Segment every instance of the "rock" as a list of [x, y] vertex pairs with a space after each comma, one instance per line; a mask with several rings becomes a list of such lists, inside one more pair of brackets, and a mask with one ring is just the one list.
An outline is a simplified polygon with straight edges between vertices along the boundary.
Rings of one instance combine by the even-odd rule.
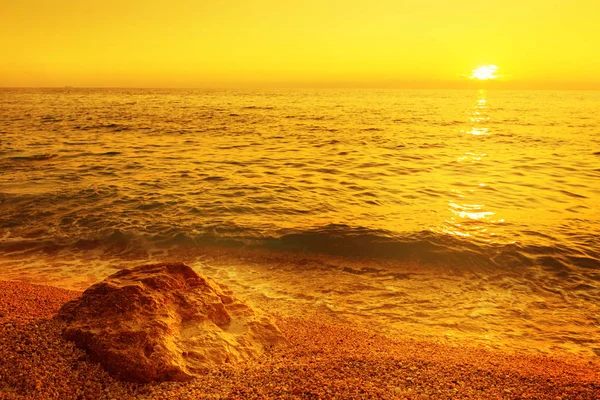
[[60, 309], [58, 316], [68, 322], [62, 336], [88, 351], [92, 359], [99, 361], [104, 368], [119, 379], [137, 382], [172, 380], [182, 381], [189, 380], [211, 368], [224, 363], [233, 363], [259, 356], [267, 348], [285, 343], [285, 339], [273, 322], [266, 316], [252, 309], [214, 281], [199, 275], [184, 263], [166, 263], [141, 266], [122, 270], [87, 289], [81, 297], [67, 303]]

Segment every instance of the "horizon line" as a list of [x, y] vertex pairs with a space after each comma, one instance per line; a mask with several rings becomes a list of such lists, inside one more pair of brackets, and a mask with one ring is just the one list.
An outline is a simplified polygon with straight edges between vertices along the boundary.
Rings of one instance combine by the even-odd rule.
[[530, 87], [482, 87], [482, 83], [475, 83], [479, 86], [463, 87], [447, 87], [401, 86], [393, 87], [387, 86], [365, 85], [348, 86], [338, 85], [279, 85], [275, 84], [267, 85], [258, 85], [248, 84], [242, 85], [188, 86], [80, 86], [74, 85], [52, 86], [4, 86], [0, 85], [0, 89], [103, 89], [172, 90], [255, 90], [310, 89], [323, 89], [338, 90], [342, 89], [355, 90], [464, 90], [521, 90], [544, 91], [600, 91], [600, 86], [594, 87], [540, 87], [536, 86]]

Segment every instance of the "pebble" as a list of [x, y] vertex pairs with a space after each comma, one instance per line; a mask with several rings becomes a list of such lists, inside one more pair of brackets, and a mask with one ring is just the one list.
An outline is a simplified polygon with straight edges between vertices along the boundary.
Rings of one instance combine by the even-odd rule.
[[[122, 382], [113, 378], [98, 365], [88, 361], [84, 352], [61, 338], [63, 322], [50, 318], [69, 297], [77, 294], [58, 290], [52, 295], [54, 289], [32, 285], [9, 289], [0, 280], [0, 304], [7, 292], [23, 305], [10, 312], [10, 321], [2, 319], [0, 325], [7, 329], [0, 337], [0, 397], [7, 393], [16, 393], [12, 398], [77, 400], [82, 399], [124, 400], [143, 399], [225, 399], [231, 400], [272, 399], [451, 399], [534, 398], [542, 400], [562, 398], [600, 400], [600, 363], [526, 354], [507, 354], [500, 351], [471, 347], [448, 347], [443, 344], [391, 338], [342, 324], [325, 314], [317, 314], [303, 318], [277, 316], [277, 323], [291, 344], [286, 348], [274, 349], [258, 360], [216, 369], [189, 383], [166, 382], [145, 385]], [[47, 300], [34, 306], [22, 298], [43, 295]], [[460, 382], [460, 391], [454, 386]]]

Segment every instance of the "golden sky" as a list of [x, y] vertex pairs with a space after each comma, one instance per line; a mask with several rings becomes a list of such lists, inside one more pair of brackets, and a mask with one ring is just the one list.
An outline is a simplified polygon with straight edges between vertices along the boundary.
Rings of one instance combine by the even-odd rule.
[[[450, 88], [484, 84], [490, 87], [600, 89], [600, 0], [304, 0], [300, 1], [258, 0], [0, 0], [0, 86], [196, 87], [297, 86]], [[482, 65], [496, 65], [498, 78], [485, 82], [469, 80], [472, 70]]]

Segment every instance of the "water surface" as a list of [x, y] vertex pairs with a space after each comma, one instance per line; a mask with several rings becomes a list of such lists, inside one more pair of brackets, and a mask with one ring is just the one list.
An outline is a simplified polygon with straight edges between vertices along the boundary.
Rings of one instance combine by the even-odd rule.
[[185, 259], [201, 272], [210, 273], [257, 302], [269, 299], [289, 308], [324, 307], [354, 322], [374, 324], [384, 331], [434, 337], [460, 337], [545, 351], [562, 350], [591, 355], [600, 351], [600, 115], [599, 92], [549, 91], [302, 90], [248, 91], [84, 89], [4, 89], [0, 91], [0, 275], [5, 279], [22, 279], [81, 289], [126, 264], [167, 259]]

